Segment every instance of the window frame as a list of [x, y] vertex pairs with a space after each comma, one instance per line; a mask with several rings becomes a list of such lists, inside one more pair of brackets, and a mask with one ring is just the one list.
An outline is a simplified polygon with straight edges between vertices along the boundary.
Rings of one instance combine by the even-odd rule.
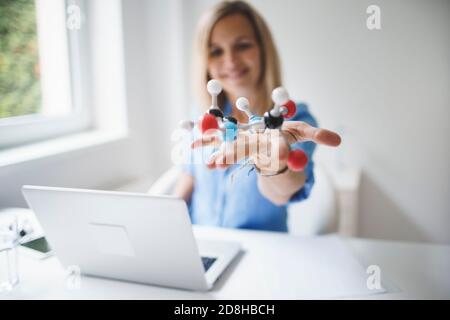
[[[0, 119], [0, 150], [58, 137], [69, 134], [93, 129], [94, 119], [94, 112], [92, 109], [90, 86], [89, 49], [89, 31], [86, 17], [88, 13], [86, 12], [87, 8], [85, 0], [62, 0], [64, 7], [64, 27], [67, 31], [68, 59], [69, 64], [68, 68], [70, 88], [69, 88], [71, 107], [71, 114], [49, 117], [38, 113]], [[68, 14], [67, 10], [68, 6], [74, 4], [79, 6], [82, 12], [81, 21], [81, 28], [77, 30], [68, 30], [66, 26]], [[39, 0], [36, 0], [34, 4], [39, 5]]]

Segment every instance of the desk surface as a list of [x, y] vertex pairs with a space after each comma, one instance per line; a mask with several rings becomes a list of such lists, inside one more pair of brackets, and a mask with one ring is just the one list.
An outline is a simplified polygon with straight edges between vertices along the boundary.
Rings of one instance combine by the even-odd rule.
[[[213, 290], [205, 293], [173, 289], [82, 276], [80, 289], [68, 289], [66, 273], [55, 257], [40, 261], [21, 255], [20, 260], [20, 284], [10, 293], [0, 293], [0, 299], [274, 299], [297, 298], [291, 295], [285, 296], [282, 291], [272, 292], [261, 287], [261, 280], [254, 270], [257, 263], [270, 260], [276, 254], [279, 260], [280, 250], [276, 244], [284, 245], [301, 240], [299, 237], [278, 233], [203, 227], [194, 228], [195, 235], [202, 238], [230, 240], [241, 242], [245, 253], [240, 255], [225, 272], [215, 285]], [[350, 249], [364, 267], [375, 263], [382, 269], [382, 279], [390, 284], [389, 292], [362, 296], [349, 296], [344, 298], [369, 299], [423, 299], [450, 298], [450, 246], [373, 240], [353, 238], [347, 238], [343, 241]], [[282, 281], [286, 292], [292, 292], [290, 286], [295, 286], [295, 274], [284, 275], [281, 269], [277, 280]]]

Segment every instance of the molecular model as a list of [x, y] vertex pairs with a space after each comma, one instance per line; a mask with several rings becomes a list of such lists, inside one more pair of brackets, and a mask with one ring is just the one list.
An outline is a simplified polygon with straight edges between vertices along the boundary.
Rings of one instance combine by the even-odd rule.
[[[296, 105], [290, 98], [288, 92], [283, 87], [279, 87], [273, 90], [272, 97], [274, 104], [273, 108], [262, 116], [255, 115], [251, 113], [248, 99], [244, 97], [240, 97], [236, 102], [236, 107], [241, 111], [245, 112], [249, 119], [248, 123], [238, 123], [234, 117], [228, 116], [224, 117], [223, 113], [218, 105], [218, 95], [222, 92], [222, 87], [219, 81], [213, 79], [208, 82], [207, 89], [212, 98], [212, 104], [206, 113], [202, 116], [198, 122], [188, 121], [182, 121], [181, 127], [187, 130], [192, 130], [197, 124], [202, 134], [210, 130], [219, 130], [222, 134], [222, 139], [224, 144], [231, 143], [236, 140], [239, 130], [246, 130], [250, 133], [255, 133], [259, 131], [268, 129], [277, 130], [281, 130], [284, 121], [293, 117], [296, 113]], [[306, 154], [301, 150], [290, 150], [287, 163], [289, 169], [293, 171], [300, 171], [304, 169], [308, 161]]]

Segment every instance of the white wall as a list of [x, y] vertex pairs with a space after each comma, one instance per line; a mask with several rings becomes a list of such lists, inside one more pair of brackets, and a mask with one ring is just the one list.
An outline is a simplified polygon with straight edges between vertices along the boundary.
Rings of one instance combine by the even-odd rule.
[[[379, 238], [450, 243], [450, 145], [448, 141], [450, 134], [450, 63], [450, 2], [446, 0], [425, 1], [421, 0], [373, 1], [347, 0], [341, 1], [279, 0], [256, 0], [251, 1], [267, 20], [272, 30], [280, 52], [287, 86], [293, 96], [308, 103], [321, 126], [343, 132], [344, 144], [336, 151], [320, 147], [317, 157], [334, 165], [337, 159], [344, 164], [362, 166], [363, 174], [360, 213], [360, 236]], [[201, 12], [215, 1], [193, 0], [186, 18], [186, 37], [192, 37], [193, 23]], [[381, 7], [382, 30], [370, 32], [366, 27], [366, 8], [373, 3]]]

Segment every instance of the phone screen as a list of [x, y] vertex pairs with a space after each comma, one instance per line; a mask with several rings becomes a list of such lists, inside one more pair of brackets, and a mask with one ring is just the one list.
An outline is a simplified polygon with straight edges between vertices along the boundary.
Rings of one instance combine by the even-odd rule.
[[38, 251], [42, 253], [47, 253], [51, 251], [51, 249], [48, 243], [45, 238], [46, 237], [42, 237], [35, 239], [25, 243], [23, 243], [20, 245], [37, 251]]

